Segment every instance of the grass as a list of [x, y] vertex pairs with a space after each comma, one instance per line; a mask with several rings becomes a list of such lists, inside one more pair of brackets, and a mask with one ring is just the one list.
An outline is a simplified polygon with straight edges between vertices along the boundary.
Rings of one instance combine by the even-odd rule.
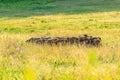
[[[58, 1], [58, 0], [50, 2], [43, 2], [38, 0], [36, 1], [26, 1], [25, 0], [15, 3], [0, 3], [0, 17], [1, 15], [0, 22], [0, 80], [120, 80], [120, 44], [119, 40], [120, 32], [120, 21], [119, 16], [120, 18], [119, 6], [120, 0], [89, 0], [91, 1], [85, 0], [66, 0]], [[63, 46], [55, 46], [43, 45], [29, 44], [25, 43], [25, 40], [31, 37], [52, 36], [78, 36], [83, 34], [96, 35], [102, 37], [102, 46], [98, 48], [95, 47], [87, 48], [84, 46], [69, 45]], [[104, 5], [109, 4], [110, 5]]]
[[75, 1], [71, 0], [43, 0], [23, 0], [15, 2], [17, 1], [15, 0], [2, 0], [4, 1], [0, 3], [0, 17], [29, 17], [35, 15], [33, 16], [39, 15], [43, 15], [60, 14], [67, 14], [65, 15], [72, 14], [87, 13], [100, 12], [104, 12], [108, 11], [106, 12], [115, 11], [119, 11], [120, 3], [120, 1], [118, 0], [98, 0], [100, 1], [94, 0], [73, 0]]

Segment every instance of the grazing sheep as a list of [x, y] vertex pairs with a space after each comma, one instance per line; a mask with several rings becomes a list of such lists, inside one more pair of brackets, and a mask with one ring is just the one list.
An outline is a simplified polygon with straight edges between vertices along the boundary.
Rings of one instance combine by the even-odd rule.
[[46, 37], [36, 38], [31, 38], [25, 41], [28, 42], [39, 44], [43, 44], [56, 45], [60, 45], [58, 44], [64, 45], [68, 45], [66, 44], [70, 45], [75, 44], [80, 45], [84, 45], [88, 46], [86, 45], [92, 46], [96, 46], [96, 47], [100, 45], [101, 39], [101, 38], [97, 36], [93, 36], [83, 35], [84, 36], [74, 37], [48, 37], [50, 36]]
[[99, 37], [93, 37], [92, 40], [91, 44], [94, 46], [99, 46], [101, 41], [101, 38]]
[[27, 42], [34, 42], [39, 41], [40, 38], [31, 38], [27, 40], [25, 41]]

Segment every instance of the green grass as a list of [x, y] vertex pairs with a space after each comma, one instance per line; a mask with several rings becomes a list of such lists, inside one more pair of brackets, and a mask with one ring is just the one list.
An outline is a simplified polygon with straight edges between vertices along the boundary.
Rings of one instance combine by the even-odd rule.
[[98, 0], [100, 1], [94, 0], [73, 0], [75, 1], [71, 0], [34, 0], [36, 1], [32, 0], [24, 0], [16, 2], [17, 1], [12, 2], [10, 3], [11, 0], [5, 0], [5, 4], [4, 2], [2, 3], [1, 1], [0, 6], [0, 17], [24, 17], [36, 15], [36, 16], [39, 15], [61, 14], [72, 14], [87, 13], [98, 12], [115, 11], [119, 11], [120, 9], [119, 10], [120, 4], [119, 6], [120, 2], [119, 0]]
[[[3, 0], [6, 2], [0, 2], [0, 80], [119, 80], [120, 78], [120, 40], [120, 10], [119, 5], [120, 1], [118, 0], [75, 0], [38, 0], [34, 1], [30, 0], [28, 1], [24, 0], [17, 2], [8, 2], [7, 0]], [[25, 40], [32, 37], [53, 36], [77, 36], [87, 34], [96, 36], [100, 36], [102, 39], [102, 46], [98, 48], [94, 47], [88, 48], [84, 46], [69, 45], [63, 46], [36, 45], [31, 43], [29, 44], [25, 43]]]

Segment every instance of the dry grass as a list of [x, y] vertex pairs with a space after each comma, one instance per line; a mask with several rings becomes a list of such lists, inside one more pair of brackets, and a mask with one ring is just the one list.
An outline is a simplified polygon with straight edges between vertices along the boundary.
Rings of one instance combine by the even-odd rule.
[[[95, 13], [67, 15], [59, 14], [53, 15], [35, 16], [20, 18], [8, 18], [6, 17], [0, 18], [0, 51], [0, 80], [119, 80], [120, 78], [120, 41], [119, 43], [120, 37], [120, 28], [119, 30], [120, 24], [120, 12], [118, 11], [113, 11], [111, 12], [101, 12]], [[52, 36], [78, 36], [83, 34], [96, 35], [102, 37], [102, 46], [98, 48], [95, 47], [87, 48], [84, 46], [69, 45], [63, 46], [55, 46], [43, 45], [29, 44], [25, 43], [25, 40], [31, 37]]]
[[[101, 33], [96, 32], [96, 34], [101, 35], [103, 39], [103, 43], [102, 47], [98, 48], [87, 48], [83, 46], [79, 47], [75, 45], [57, 46], [39, 45], [33, 44], [26, 44], [24, 41], [30, 37], [33, 36], [37, 36], [37, 35], [41, 36], [46, 35], [42, 34], [38, 33], [39, 34], [32, 33], [31, 35], [30, 33], [26, 34], [1, 34], [0, 37], [0, 63], [0, 78], [3, 80], [7, 80], [5, 79], [11, 80], [15, 79], [20, 80], [51, 80], [49, 79], [56, 80], [67, 80], [82, 80], [95, 80], [93, 79], [100, 80], [105, 80], [120, 79], [120, 71], [119, 67], [120, 63], [120, 56], [119, 52], [120, 52], [119, 42], [116, 41], [120, 40], [118, 36], [119, 32], [114, 33], [111, 35], [104, 33], [99, 34]], [[54, 32], [54, 30], [51, 30], [50, 33], [55, 33], [51, 35], [53, 36], [57, 36], [58, 35], [63, 37], [64, 33], [59, 34], [59, 32]], [[80, 34], [66, 32], [65, 36], [66, 35], [69, 34], [70, 36], [73, 35], [78, 35]], [[116, 29], [114, 30], [110, 29], [112, 30], [108, 30], [108, 32], [113, 32], [118, 30]], [[67, 30], [63, 30], [63, 32], [65, 31]]]

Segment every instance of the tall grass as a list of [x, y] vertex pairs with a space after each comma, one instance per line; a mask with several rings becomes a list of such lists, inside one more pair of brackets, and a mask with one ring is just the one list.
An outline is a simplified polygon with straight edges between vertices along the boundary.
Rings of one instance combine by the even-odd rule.
[[[85, 11], [89, 12], [89, 10], [93, 9], [92, 5], [97, 6], [96, 11], [105, 9], [105, 4], [103, 7], [102, 3], [106, 4], [107, 3], [111, 4], [106, 6], [112, 6], [116, 9], [119, 10], [119, 5], [117, 5], [117, 9], [115, 4], [119, 4], [119, 0], [104, 0], [100, 0], [100, 4], [99, 1], [93, 0], [89, 1], [85, 0], [86, 1], [80, 0], [80, 3], [76, 2], [73, 0], [68, 0], [56, 1], [52, 3], [46, 4], [46, 2], [39, 7], [39, 1], [41, 0], [37, 0], [38, 3], [31, 1], [29, 2], [25, 1], [21, 1], [17, 3], [7, 3], [9, 4], [0, 3], [1, 6], [0, 11], [0, 16], [2, 16], [0, 19], [0, 80], [119, 80], [120, 78], [120, 41], [119, 43], [120, 37], [120, 28], [119, 30], [120, 25], [120, 21], [119, 16], [120, 18], [120, 11], [102, 12], [82, 14], [79, 14], [79, 5], [83, 6], [84, 11], [80, 11], [83, 12]], [[102, 46], [100, 47], [92, 47], [88, 48], [84, 46], [71, 45], [59, 46], [40, 45], [29, 43], [25, 43], [25, 40], [32, 37], [53, 36], [53, 37], [58, 36], [75, 36], [84, 35], [82, 34], [87, 34], [95, 36], [100, 36], [102, 39]], [[30, 15], [29, 11], [39, 10], [37, 9], [43, 10], [43, 8], [46, 10], [42, 12], [45, 13], [50, 10], [54, 9], [56, 10], [52, 13], [57, 12], [57, 14], [55, 15], [33, 15], [35, 14]], [[76, 14], [71, 14], [67, 15], [58, 12], [62, 9], [58, 6], [61, 5], [64, 7], [63, 12], [71, 11], [78, 11], [78, 13]], [[34, 2], [36, 4], [35, 5], [28, 6], [28, 4], [30, 4]], [[10, 13], [11, 11], [15, 12], [12, 17]], [[24, 17], [22, 16], [29, 15], [29, 17]], [[68, 8], [71, 5], [73, 7], [69, 8]], [[4, 16], [8, 13], [7, 17]], [[70, 3], [70, 5], [66, 4], [66, 3]], [[89, 9], [88, 6], [92, 6]], [[25, 5], [26, 6], [21, 6], [21, 5]], [[43, 1], [47, 1], [49, 0], [45, 0]], [[115, 2], [114, 6], [113, 2]], [[19, 10], [16, 9], [19, 8]], [[25, 8], [25, 10], [22, 9]], [[34, 13], [37, 14], [37, 12]], [[108, 10], [110, 9], [109, 7]]]
[[[1, 80], [11, 80], [15, 79], [19, 80], [50, 80], [48, 79], [57, 80], [74, 80], [78, 79], [87, 80], [91, 80], [95, 79], [100, 80], [106, 79], [104, 80], [113, 79], [120, 79], [119, 73], [120, 71], [119, 67], [120, 63], [120, 56], [119, 52], [120, 48], [118, 45], [120, 43], [111, 44], [105, 45], [107, 44], [103, 44], [102, 47], [98, 48], [93, 47], [89, 48], [82, 46], [71, 45], [61, 46], [38, 45], [34, 44], [28, 44], [24, 42], [29, 36], [30, 35], [22, 34], [1, 34], [0, 41], [1, 46], [0, 51], [1, 51], [0, 56], [0, 76]], [[36, 34], [32, 34], [33, 37]]]
[[[120, 32], [118, 27], [116, 26], [114, 27], [115, 24], [119, 25], [118, 23], [119, 21], [118, 16], [119, 12], [107, 12], [103, 13], [86, 14], [78, 15], [61, 15], [39, 16], [32, 16], [32, 17], [16, 19], [16, 18], [11, 19], [7, 18], [1, 18], [1, 22], [0, 28], [1, 32], [0, 37], [0, 78], [2, 80], [14, 80], [12, 79], [21, 80], [51, 80], [49, 79], [56, 80], [89, 80], [109, 80], [116, 79], [114, 80], [120, 79], [120, 71], [119, 67], [120, 63], [120, 53], [119, 55], [120, 49], [119, 34]], [[93, 47], [89, 48], [88, 48], [84, 46], [68, 45], [64, 46], [55, 46], [43, 45], [29, 44], [25, 43], [25, 40], [31, 37], [52, 36], [78, 36], [83, 34], [97, 35], [102, 38], [102, 46], [98, 48]], [[106, 25], [110, 27], [112, 28], [101, 28], [101, 24], [103, 27], [105, 23], [111, 23]], [[49, 26], [52, 28], [46, 27], [44, 26]], [[28, 32], [32, 30], [35, 32]], [[16, 29], [14, 28], [18, 28], [18, 32]], [[5, 26], [7, 27], [2, 27]]]

